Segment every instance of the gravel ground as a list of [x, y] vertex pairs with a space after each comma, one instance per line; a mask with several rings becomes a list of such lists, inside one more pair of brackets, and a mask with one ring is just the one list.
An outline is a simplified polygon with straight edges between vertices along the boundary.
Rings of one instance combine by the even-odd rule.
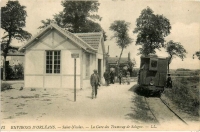
[[11, 86], [15, 89], [8, 90], [1, 93], [1, 126], [6, 126], [6, 130], [11, 130], [12, 126], [31, 126], [32, 130], [34, 126], [39, 130], [45, 130], [49, 127], [58, 130], [152, 130], [150, 131], [159, 130], [187, 130], [187, 129], [174, 125], [172, 120], [168, 125], [156, 124], [151, 113], [145, 103], [143, 97], [136, 94], [131, 87], [137, 83], [132, 81], [130, 85], [126, 85], [112, 84], [109, 86], [101, 86], [98, 90], [98, 95], [96, 99], [91, 99], [91, 88], [81, 90], [77, 90], [76, 102], [74, 102], [74, 93], [73, 89], [26, 89], [20, 90], [20, 87], [24, 85], [22, 83], [14, 84]]
[[5, 91], [1, 93], [1, 121], [2, 125], [30, 125], [34, 124], [41, 125], [54, 125], [58, 126], [67, 125], [81, 125], [86, 127], [91, 128], [91, 124], [95, 126], [100, 125], [130, 125], [135, 124], [136, 121], [129, 116], [128, 115], [133, 112], [132, 109], [135, 106], [132, 100], [135, 94], [131, 91], [129, 91], [130, 87], [136, 83], [132, 81], [131, 85], [125, 85], [113, 84], [108, 87], [102, 85], [98, 90], [98, 95], [96, 99], [91, 99], [91, 88], [81, 90], [77, 90], [76, 102], [74, 102], [74, 94], [73, 89], [24, 89], [20, 91], [21, 84], [17, 84], [13, 85], [14, 89]]

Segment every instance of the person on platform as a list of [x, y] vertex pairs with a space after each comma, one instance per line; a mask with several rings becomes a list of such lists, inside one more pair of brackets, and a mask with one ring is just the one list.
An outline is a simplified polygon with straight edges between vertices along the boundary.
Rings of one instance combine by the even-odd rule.
[[118, 75], [119, 83], [121, 85], [123, 74], [122, 75], [122, 71], [121, 69]]
[[99, 74], [98, 76], [97, 71], [96, 69], [95, 69], [93, 74], [91, 75], [90, 79], [90, 83], [92, 87], [92, 100], [95, 95], [95, 99], [97, 96], [97, 92], [98, 86], [100, 86]]
[[110, 73], [110, 83], [114, 84], [114, 72], [112, 70]]
[[107, 86], [109, 86], [109, 80], [110, 78], [108, 70], [107, 69], [104, 73], [104, 78]]

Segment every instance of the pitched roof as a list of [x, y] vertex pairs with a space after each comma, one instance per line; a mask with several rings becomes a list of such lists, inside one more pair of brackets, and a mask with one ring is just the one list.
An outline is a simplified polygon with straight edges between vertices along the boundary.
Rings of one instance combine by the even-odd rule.
[[[52, 23], [49, 25], [38, 33], [38, 34], [33, 37], [28, 41], [27, 42], [27, 43], [19, 48], [19, 52], [20, 51], [27, 47], [28, 46], [35, 40], [40, 36], [42, 35], [50, 29], [54, 28], [56, 29], [65, 36], [72, 40], [73, 41], [82, 48], [86, 50], [86, 51], [97, 52], [98, 47], [96, 48], [93, 43], [90, 43], [92, 42], [88, 39], [89, 37], [92, 41], [93, 36], [95, 39], [95, 40], [99, 40], [97, 38], [97, 36], [101, 36], [99, 35], [103, 33], [81, 33], [76, 35], [68, 31], [63, 29], [56, 24]], [[98, 42], [96, 42], [95, 45], [97, 45], [96, 43]], [[80, 36], [80, 37], [78, 36], [79, 34]]]
[[[108, 57], [108, 63], [116, 63], [117, 62], [119, 58], [117, 57]], [[120, 63], [127, 63], [128, 59], [128, 57], [126, 58], [122, 57], [120, 60]]]
[[80, 38], [92, 47], [97, 50], [99, 46], [102, 36], [102, 33], [100, 32], [95, 32], [91, 33], [73, 33]]

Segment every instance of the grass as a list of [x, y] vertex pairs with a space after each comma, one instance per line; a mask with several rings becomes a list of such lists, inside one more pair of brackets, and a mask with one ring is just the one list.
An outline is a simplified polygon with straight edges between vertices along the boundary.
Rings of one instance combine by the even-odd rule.
[[[181, 78], [182, 77], [173, 80], [173, 88], [171, 90], [167, 90], [164, 92], [165, 96], [169, 98], [176, 106], [185, 112], [193, 116], [199, 116], [199, 107], [200, 103], [199, 94], [199, 81], [198, 83], [199, 77], [195, 77]], [[195, 85], [195, 87], [191, 87], [191, 85]]]
[[134, 112], [129, 114], [126, 114], [130, 117], [137, 120], [147, 123], [157, 123], [157, 122], [150, 112], [150, 111], [145, 101], [144, 102], [144, 97], [136, 95], [136, 96], [132, 101], [134, 102], [135, 106], [136, 107], [132, 107], [132, 108]]
[[144, 97], [139, 94], [138, 93], [138, 89], [139, 89], [138, 85], [135, 85], [129, 89], [129, 91], [133, 91], [137, 94], [132, 98], [132, 102], [136, 105], [133, 107], [132, 106], [132, 110], [135, 112], [128, 114], [127, 115], [131, 118], [136, 119], [143, 122], [148, 123], [158, 123], [152, 115], [152, 113], [151, 113], [149, 108], [146, 103]]

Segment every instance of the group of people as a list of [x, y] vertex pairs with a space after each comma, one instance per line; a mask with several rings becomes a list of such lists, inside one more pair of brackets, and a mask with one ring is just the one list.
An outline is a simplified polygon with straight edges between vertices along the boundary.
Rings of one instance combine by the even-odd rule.
[[129, 86], [130, 82], [130, 72], [123, 73], [121, 69], [118, 75], [119, 83], [120, 85], [123, 84], [127, 83]]
[[[92, 87], [92, 100], [95, 96], [96, 99], [97, 95], [97, 90], [99, 85], [100, 87], [100, 80], [99, 76], [96, 69], [95, 71], [94, 69], [94, 73], [91, 75], [90, 79], [90, 83]], [[111, 71], [110, 74], [108, 70], [107, 69], [104, 73], [104, 78], [107, 86], [109, 86], [109, 82], [110, 83], [114, 84], [115, 80], [114, 82], [115, 78], [115, 74], [114, 71]], [[122, 70], [120, 70], [118, 76], [120, 86], [122, 82], [123, 84], [127, 82], [127, 84], [130, 84], [130, 72], [128, 72], [125, 74], [122, 73]]]
[[110, 72], [110, 74], [108, 70], [107, 69], [104, 73], [104, 75], [103, 75], [107, 86], [109, 86], [110, 82], [112, 84], [114, 84], [115, 80], [115, 75], [113, 71]]
[[[127, 73], [122, 72], [122, 70], [120, 70], [118, 76], [120, 86], [122, 84], [123, 84], [127, 83], [129, 86], [130, 82], [130, 72], [125, 72]], [[109, 73], [107, 69], [104, 73], [104, 78], [107, 86], [109, 86], [110, 82], [112, 84], [114, 84], [115, 80], [115, 75], [113, 71], [112, 71]]]

